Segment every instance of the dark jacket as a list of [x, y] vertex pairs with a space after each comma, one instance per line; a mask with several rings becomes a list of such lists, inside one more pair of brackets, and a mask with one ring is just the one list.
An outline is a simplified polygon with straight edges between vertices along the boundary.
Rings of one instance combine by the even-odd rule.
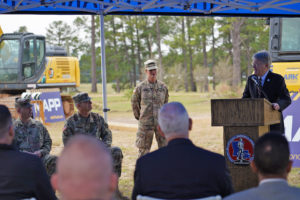
[[195, 146], [189, 139], [175, 139], [170, 141], [168, 145], [144, 156], [137, 160], [134, 176], [134, 186], [132, 195], [132, 199], [135, 200], [138, 194], [159, 198], [172, 199], [192, 199], [220, 195], [223, 197], [232, 193], [233, 191], [231, 180], [231, 178], [227, 169], [224, 157], [220, 155]]
[[[269, 71], [266, 77], [264, 84], [262, 88], [266, 95], [261, 97], [265, 98], [272, 103], [278, 103], [280, 107], [279, 113], [280, 112], [282, 112], [285, 108], [291, 104], [291, 99], [283, 77], [280, 75]], [[256, 85], [252, 79], [251, 78], [256, 75], [252, 75], [248, 77], [247, 83], [242, 98], [259, 98], [258, 95], [258, 90]], [[272, 131], [278, 131], [282, 133], [283, 135], [284, 131], [284, 125], [282, 113], [281, 114], [281, 120], [280, 124], [275, 124], [270, 127]]]
[[0, 144], [0, 158], [1, 162], [0, 167], [0, 199], [11, 200], [15, 200], [34, 197], [39, 200], [52, 200], [57, 199], [52, 188], [50, 182], [43, 165], [39, 157], [18, 151], [11, 145]]

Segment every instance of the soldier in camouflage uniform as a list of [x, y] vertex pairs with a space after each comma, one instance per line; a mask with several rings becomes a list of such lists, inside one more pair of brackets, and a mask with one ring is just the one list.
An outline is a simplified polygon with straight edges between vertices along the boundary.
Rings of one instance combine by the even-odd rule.
[[96, 113], [90, 112], [92, 109], [92, 103], [90, 98], [87, 93], [80, 93], [72, 97], [79, 112], [74, 114], [68, 118], [65, 124], [63, 132], [63, 143], [66, 144], [70, 137], [76, 134], [81, 134], [90, 135], [95, 137], [102, 141], [111, 151], [114, 163], [114, 170], [120, 178], [121, 174], [121, 171], [123, 155], [121, 149], [118, 147], [111, 147], [112, 141], [112, 134], [108, 126], [108, 125], [100, 115]]
[[30, 99], [17, 98], [15, 104], [16, 110], [19, 116], [19, 118], [13, 122], [15, 135], [14, 142], [15, 146], [21, 151], [33, 154], [41, 158], [44, 165], [49, 176], [51, 176], [55, 171], [57, 157], [49, 154], [51, 150], [52, 145], [52, 141], [48, 132], [45, 126], [39, 121], [35, 120], [31, 118], [32, 114], [32, 106], [30, 103]]
[[[63, 131], [63, 143], [66, 144], [69, 139], [73, 136], [77, 134], [81, 134], [90, 135], [95, 137], [100, 140], [110, 149], [113, 160], [113, 165], [114, 171], [120, 178], [121, 172], [123, 155], [121, 149], [118, 147], [111, 147], [112, 141], [112, 134], [107, 124], [103, 118], [99, 114], [91, 112], [92, 108], [92, 103], [90, 98], [87, 93], [79, 93], [72, 97], [74, 101], [77, 108], [78, 112], [69, 117], [66, 122]], [[115, 199], [127, 199], [120, 192], [117, 188]]]
[[145, 71], [147, 75], [147, 79], [140, 83], [134, 90], [133, 95], [131, 101], [133, 113], [135, 117], [138, 121], [138, 130], [137, 134], [136, 145], [139, 150], [139, 157], [149, 152], [152, 144], [153, 136], [153, 132], [155, 132], [155, 135], [159, 148], [166, 145], [166, 141], [164, 137], [160, 135], [157, 129], [158, 121], [158, 112], [162, 105], [168, 102], [168, 98], [169, 96], [167, 86], [162, 82], [156, 79], [157, 71], [157, 65], [155, 60], [149, 60], [144, 63], [145, 65]]

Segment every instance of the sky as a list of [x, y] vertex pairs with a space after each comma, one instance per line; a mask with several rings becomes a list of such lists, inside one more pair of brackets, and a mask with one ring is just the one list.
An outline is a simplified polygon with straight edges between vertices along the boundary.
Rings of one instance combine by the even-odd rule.
[[46, 36], [46, 28], [48, 28], [50, 23], [54, 21], [62, 20], [70, 25], [72, 25], [73, 20], [80, 15], [2, 15], [4, 14], [0, 15], [0, 25], [4, 33], [13, 33], [13, 32], [18, 30], [20, 26], [26, 26], [29, 32], [31, 32], [35, 34], [42, 35]]

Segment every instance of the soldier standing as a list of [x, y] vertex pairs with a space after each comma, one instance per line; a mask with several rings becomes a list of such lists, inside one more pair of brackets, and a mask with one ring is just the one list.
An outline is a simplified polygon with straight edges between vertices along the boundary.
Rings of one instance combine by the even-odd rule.
[[[63, 131], [63, 140], [64, 146], [70, 138], [75, 135], [78, 134], [90, 135], [100, 140], [111, 150], [112, 157], [113, 159], [114, 171], [120, 178], [121, 174], [121, 171], [123, 155], [121, 149], [118, 147], [111, 147], [112, 141], [112, 134], [107, 124], [103, 118], [98, 113], [91, 112], [92, 108], [92, 103], [90, 98], [87, 93], [77, 93], [73, 98], [78, 112], [69, 117], [66, 121]], [[116, 194], [118, 198], [124, 198], [118, 190]]]
[[49, 176], [51, 176], [55, 171], [57, 157], [49, 154], [51, 150], [52, 145], [52, 141], [50, 137], [49, 133], [45, 126], [39, 121], [35, 120], [31, 118], [32, 114], [32, 104], [30, 104], [30, 99], [16, 98], [15, 107], [19, 117], [18, 119], [14, 121], [13, 125], [15, 134], [14, 143], [20, 151], [30, 153], [35, 155], [41, 158], [44, 165]]
[[131, 101], [133, 113], [135, 117], [138, 121], [138, 130], [137, 134], [136, 145], [139, 150], [139, 157], [140, 157], [149, 152], [152, 144], [153, 136], [153, 132], [155, 132], [155, 136], [159, 147], [160, 148], [166, 145], [166, 141], [164, 137], [159, 134], [157, 130], [158, 121], [158, 112], [162, 105], [168, 102], [168, 98], [169, 96], [167, 86], [162, 82], [157, 79], [157, 70], [158, 68], [155, 60], [148, 60], [144, 63], [145, 65], [145, 72], [147, 76], [147, 79], [140, 83], [134, 90], [133, 95]]

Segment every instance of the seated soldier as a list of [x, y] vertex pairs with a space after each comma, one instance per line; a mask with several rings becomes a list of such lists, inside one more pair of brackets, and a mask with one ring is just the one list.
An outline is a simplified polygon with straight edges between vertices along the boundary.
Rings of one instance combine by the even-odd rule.
[[[95, 137], [100, 140], [110, 149], [113, 160], [113, 165], [114, 171], [120, 178], [121, 174], [121, 171], [123, 155], [121, 149], [118, 147], [111, 147], [112, 139], [112, 134], [107, 124], [103, 118], [98, 113], [91, 112], [92, 108], [92, 103], [90, 98], [87, 93], [77, 93], [73, 98], [76, 107], [78, 112], [69, 117], [66, 121], [63, 131], [63, 142], [65, 146], [69, 139], [75, 135], [80, 134], [89, 135]], [[116, 198], [121, 199], [127, 199], [120, 192], [117, 187]]]
[[31, 118], [32, 114], [32, 104], [30, 104], [30, 99], [17, 98], [15, 103], [15, 107], [19, 117], [13, 124], [15, 133], [14, 143], [19, 150], [23, 152], [27, 152], [28, 153], [33, 154], [41, 158], [44, 165], [49, 176], [51, 176], [55, 171], [57, 157], [49, 154], [51, 150], [52, 141], [48, 132], [45, 126], [39, 121], [35, 120]]

